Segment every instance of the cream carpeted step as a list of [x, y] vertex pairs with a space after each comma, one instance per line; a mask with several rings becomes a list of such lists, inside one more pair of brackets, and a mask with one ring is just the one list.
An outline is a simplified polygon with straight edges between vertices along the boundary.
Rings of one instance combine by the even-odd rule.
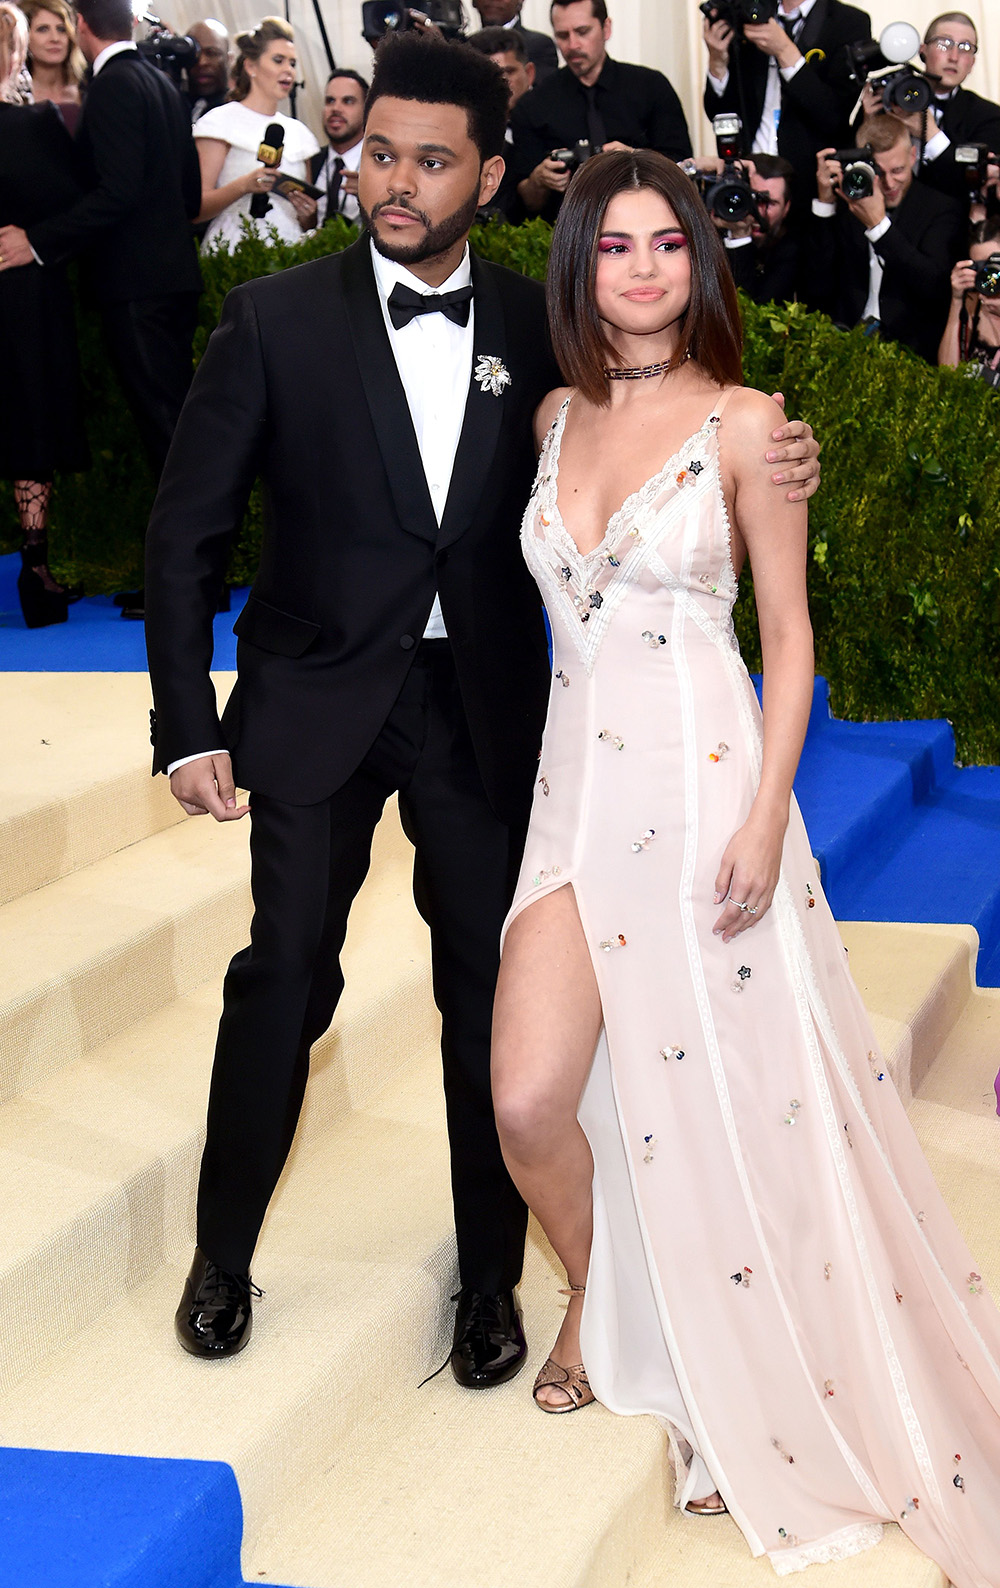
[[[143, 673], [1, 673], [0, 690], [0, 905], [55, 880], [184, 819], [163, 777], [152, 778], [148, 715], [150, 703], [149, 681]], [[220, 699], [228, 697], [235, 674], [224, 673], [214, 676]]]
[[[0, 1386], [8, 1387], [24, 1376], [57, 1342], [85, 1326], [159, 1268], [166, 1254], [191, 1245], [194, 1196], [220, 999], [217, 976], [64, 1067], [0, 1108], [0, 1179], [6, 1210], [0, 1225]], [[346, 986], [332, 1029], [315, 1049], [298, 1150], [370, 1096], [436, 1036], [438, 1024], [430, 993], [427, 934], [413, 907], [408, 850], [391, 808], [376, 834], [372, 871], [354, 907], [343, 957]]]

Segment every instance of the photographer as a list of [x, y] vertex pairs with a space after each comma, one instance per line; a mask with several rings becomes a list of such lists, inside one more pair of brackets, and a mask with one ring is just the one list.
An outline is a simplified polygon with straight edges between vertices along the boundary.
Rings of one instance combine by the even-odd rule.
[[[922, 147], [918, 175], [927, 185], [966, 204], [972, 194], [966, 166], [956, 160], [956, 148], [978, 144], [994, 155], [1000, 153], [1000, 106], [975, 94], [963, 86], [974, 68], [978, 52], [978, 34], [972, 19], [961, 11], [942, 13], [929, 24], [919, 52], [934, 91], [928, 110], [907, 115], [899, 108], [893, 110]], [[866, 115], [881, 106], [877, 92], [866, 86], [863, 103]]]
[[962, 247], [965, 220], [958, 205], [913, 180], [917, 154], [906, 128], [895, 118], [882, 111], [864, 121], [858, 133], [858, 156], [853, 162], [837, 156], [836, 150], [821, 150], [817, 162], [817, 199], [812, 202], [807, 301], [846, 327], [865, 322], [887, 339], [903, 343], [934, 364], [947, 313], [949, 273]]
[[938, 353], [938, 364], [956, 367], [965, 363], [993, 388], [1000, 388], [1000, 217], [994, 216], [974, 226], [970, 235], [969, 258], [958, 261], [951, 274], [951, 308]]
[[[528, 212], [554, 220], [579, 159], [599, 150], [655, 149], [678, 162], [691, 154], [691, 143], [682, 107], [673, 87], [661, 73], [645, 67], [612, 61], [605, 48], [613, 30], [604, 0], [570, 0], [552, 5], [550, 13], [556, 43], [567, 65], [522, 99], [511, 114], [513, 145], [511, 156], [519, 194]], [[554, 154], [566, 150], [569, 158], [557, 159]]]
[[197, 58], [187, 69], [188, 97], [192, 124], [207, 112], [225, 103], [229, 95], [232, 58], [230, 38], [226, 30], [219, 21], [210, 18], [193, 23], [188, 34], [200, 48]]
[[799, 232], [791, 219], [796, 174], [789, 162], [780, 157], [761, 154], [748, 163], [749, 184], [755, 195], [757, 214], [725, 226], [724, 242], [727, 260], [736, 285], [756, 303], [793, 301], [796, 296], [799, 282], [801, 248]]
[[702, 27], [709, 57], [704, 107], [710, 119], [722, 111], [739, 115], [750, 136], [750, 152], [783, 156], [797, 173], [799, 196], [804, 200], [812, 194], [816, 154], [820, 147], [839, 145], [847, 141], [849, 119], [856, 92], [850, 81], [845, 46], [871, 39], [870, 19], [865, 12], [836, 0], [775, 0], [775, 15], [760, 23], [742, 22], [738, 38], [735, 31], [744, 0], [718, 0]]

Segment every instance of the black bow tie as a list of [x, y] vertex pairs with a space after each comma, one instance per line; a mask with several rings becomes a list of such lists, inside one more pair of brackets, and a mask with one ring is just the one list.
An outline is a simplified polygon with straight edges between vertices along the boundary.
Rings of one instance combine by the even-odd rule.
[[471, 284], [448, 293], [420, 293], [398, 282], [393, 288], [388, 300], [389, 315], [394, 328], [399, 329], [407, 325], [414, 317], [428, 313], [440, 312], [456, 324], [466, 326], [469, 320], [469, 311], [473, 293]]

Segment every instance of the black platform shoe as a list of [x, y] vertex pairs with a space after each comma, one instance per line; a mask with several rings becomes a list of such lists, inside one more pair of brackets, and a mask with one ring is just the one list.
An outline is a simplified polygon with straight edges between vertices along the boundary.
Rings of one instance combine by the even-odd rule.
[[261, 1296], [262, 1292], [253, 1285], [249, 1275], [223, 1270], [196, 1247], [193, 1263], [175, 1317], [175, 1332], [180, 1345], [191, 1354], [202, 1357], [218, 1357], [235, 1354], [249, 1342], [252, 1326], [252, 1296]]
[[454, 1337], [450, 1361], [455, 1380], [464, 1387], [483, 1388], [504, 1382], [514, 1376], [525, 1363], [527, 1348], [515, 1291], [507, 1291], [488, 1296], [464, 1287], [459, 1293]]
[[61, 587], [48, 588], [40, 569], [47, 569], [47, 545], [45, 541], [24, 544], [21, 550], [22, 565], [17, 582], [19, 600], [26, 627], [33, 629], [67, 621], [69, 593]]

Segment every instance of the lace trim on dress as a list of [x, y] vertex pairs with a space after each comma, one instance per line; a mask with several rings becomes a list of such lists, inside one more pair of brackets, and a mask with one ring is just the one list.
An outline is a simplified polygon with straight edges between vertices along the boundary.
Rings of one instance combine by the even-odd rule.
[[815, 1543], [768, 1553], [768, 1559], [777, 1575], [787, 1575], [804, 1569], [811, 1564], [823, 1564], [845, 1559], [874, 1547], [882, 1541], [883, 1525], [876, 1523], [848, 1527]]

